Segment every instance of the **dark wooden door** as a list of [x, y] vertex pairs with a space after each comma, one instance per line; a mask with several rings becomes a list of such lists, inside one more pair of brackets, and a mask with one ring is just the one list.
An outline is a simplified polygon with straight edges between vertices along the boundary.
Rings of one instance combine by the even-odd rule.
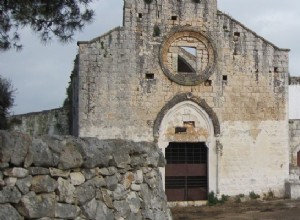
[[297, 153], [297, 166], [300, 167], [300, 151], [298, 152]]
[[167, 162], [165, 176], [165, 184], [166, 194], [168, 198], [168, 201], [186, 201], [207, 200], [207, 187], [208, 183], [207, 179], [207, 148], [204, 142], [192, 143], [185, 143], [171, 142], [167, 148], [165, 153]]

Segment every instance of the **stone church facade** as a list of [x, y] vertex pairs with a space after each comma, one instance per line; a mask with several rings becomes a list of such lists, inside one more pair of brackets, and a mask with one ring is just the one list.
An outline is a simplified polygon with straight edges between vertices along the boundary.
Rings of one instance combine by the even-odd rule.
[[74, 129], [77, 136], [84, 137], [97, 137], [101, 139], [125, 139], [137, 141], [154, 141], [163, 152], [168, 164], [161, 172], [169, 201], [191, 201], [206, 200], [208, 192], [227, 195], [248, 194], [252, 191], [260, 195], [271, 190], [278, 196], [284, 196], [285, 182], [289, 177], [289, 135], [288, 112], [288, 50], [277, 47], [229, 16], [217, 10], [217, 0], [124, 0], [124, 9], [123, 26], [114, 29], [101, 36], [90, 41], [78, 42], [79, 50], [79, 70], [75, 85], [75, 118]]

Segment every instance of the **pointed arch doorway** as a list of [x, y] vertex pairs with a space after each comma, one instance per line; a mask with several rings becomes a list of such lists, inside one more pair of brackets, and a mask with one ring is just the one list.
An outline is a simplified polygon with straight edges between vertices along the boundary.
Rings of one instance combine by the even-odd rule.
[[204, 108], [194, 101], [185, 99], [177, 103], [171, 102], [174, 105], [162, 110], [163, 114], [160, 114], [155, 122], [158, 129], [154, 133], [156, 136], [158, 145], [165, 156], [167, 163], [166, 168], [161, 168], [161, 172], [163, 177], [163, 182], [166, 192], [169, 201], [192, 201], [207, 200], [207, 196], [209, 191], [217, 192], [217, 163], [216, 142], [215, 131], [219, 131], [216, 127], [220, 126], [212, 121], [217, 119], [215, 117], [213, 120]]

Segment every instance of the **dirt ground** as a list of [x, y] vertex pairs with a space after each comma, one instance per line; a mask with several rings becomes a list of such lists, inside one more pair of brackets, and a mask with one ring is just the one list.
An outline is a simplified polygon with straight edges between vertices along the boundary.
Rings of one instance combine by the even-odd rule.
[[281, 220], [300, 220], [300, 201], [282, 200], [263, 201], [253, 200], [254, 201], [242, 202], [244, 203], [229, 202], [229, 201], [224, 204], [220, 204], [213, 206], [189, 207], [175, 207], [171, 209], [174, 220], [217, 220]]

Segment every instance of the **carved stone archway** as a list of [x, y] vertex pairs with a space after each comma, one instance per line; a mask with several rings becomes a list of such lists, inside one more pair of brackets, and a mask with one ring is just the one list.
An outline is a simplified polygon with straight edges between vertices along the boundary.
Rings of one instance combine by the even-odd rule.
[[158, 114], [154, 122], [153, 130], [153, 134], [156, 141], [157, 140], [159, 136], [159, 129], [161, 125], [163, 119], [169, 110], [179, 103], [186, 101], [190, 101], [193, 102], [204, 110], [211, 120], [212, 121], [214, 134], [216, 136], [220, 135], [220, 124], [218, 118], [216, 114], [211, 107], [207, 104], [205, 100], [198, 97], [193, 96], [192, 93], [180, 93], [173, 97], [161, 110]]
[[[171, 142], [183, 142], [194, 143], [198, 142], [205, 143], [208, 149], [208, 163], [207, 161], [208, 171], [207, 175], [208, 179], [208, 191], [218, 192], [218, 161], [217, 138], [220, 133], [220, 127], [218, 119], [214, 112], [207, 104], [204, 100], [193, 96], [189, 93], [183, 93], [176, 96], [161, 110], [156, 119], [154, 125], [154, 137], [159, 147], [165, 156], [166, 149]], [[185, 128], [185, 132], [177, 132], [179, 127]], [[165, 168], [161, 168], [162, 177], [165, 177]]]

